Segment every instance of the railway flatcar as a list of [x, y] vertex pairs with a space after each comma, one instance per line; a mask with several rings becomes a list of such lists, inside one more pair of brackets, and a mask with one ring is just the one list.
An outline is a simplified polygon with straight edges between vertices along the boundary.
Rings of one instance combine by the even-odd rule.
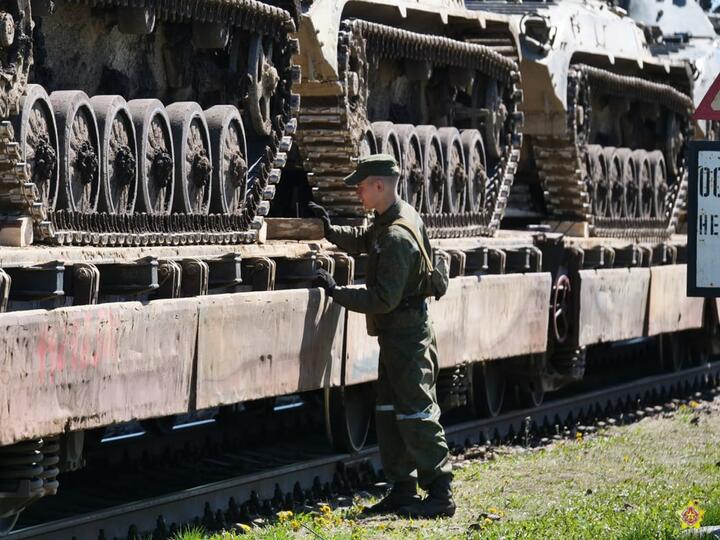
[[[334, 304], [310, 282], [318, 267], [332, 272], [339, 284], [363, 284], [365, 260], [333, 249], [312, 232], [313, 221], [301, 218], [310, 198], [328, 206], [337, 222], [364, 223], [369, 220], [340, 181], [359, 155], [382, 151], [395, 155], [402, 167], [400, 195], [424, 214], [436, 250], [449, 258], [452, 278], [447, 297], [430, 303], [441, 350], [440, 398], [444, 409], [463, 407], [480, 416], [498, 415], [509, 392], [525, 407], [538, 406], [546, 393], [583, 378], [588, 348], [639, 338], [656, 345], [665, 370], [706, 359], [717, 324], [716, 305], [685, 297], [686, 239], [672, 233], [684, 198], [684, 144], [690, 132], [690, 77], [686, 63], [652, 58], [639, 28], [615, 9], [599, 2], [501, 4], [453, 0], [315, 2], [142, 2], [132, 4], [40, 0], [5, 3], [0, 44], [4, 86], [0, 92], [0, 213], [0, 279], [0, 347], [3, 352], [0, 391], [0, 530], [9, 530], [27, 505], [58, 490], [62, 476], [83, 465], [83, 444], [109, 427], [140, 420], [162, 432], [183, 415], [268, 403], [283, 395], [310, 395], [323, 402], [325, 430], [334, 446], [357, 452], [369, 433], [378, 345], [366, 335], [362, 318]], [[604, 28], [600, 50], [591, 29]]]

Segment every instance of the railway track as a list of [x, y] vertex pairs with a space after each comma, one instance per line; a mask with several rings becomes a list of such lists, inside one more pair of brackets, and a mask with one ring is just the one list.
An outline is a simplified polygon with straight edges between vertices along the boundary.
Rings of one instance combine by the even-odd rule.
[[[300, 455], [290, 447], [281, 445], [268, 452], [259, 451], [245, 452], [242, 457], [246, 466], [254, 461], [255, 469], [245, 474], [219, 479], [189, 488], [127, 502], [106, 508], [77, 513], [78, 501], [83, 501], [86, 507], [92, 498], [82, 493], [68, 499], [66, 510], [56, 508], [54, 519], [46, 512], [47, 522], [18, 529], [8, 536], [12, 539], [86, 539], [139, 538], [149, 533], [154, 538], [165, 538], [177, 529], [177, 524], [196, 523], [211, 529], [218, 529], [238, 523], [269, 519], [281, 509], [311, 510], [314, 503], [340, 496], [350, 496], [355, 489], [377, 482], [380, 463], [377, 446], [371, 446], [356, 454], [328, 454], [321, 445], [304, 444]], [[663, 410], [659, 405], [674, 397], [694, 397], [697, 392], [713, 390], [720, 384], [720, 362], [715, 362], [673, 373], [647, 377], [551, 401], [537, 408], [513, 411], [494, 418], [461, 422], [445, 428], [449, 442], [455, 449], [488, 442], [511, 442], [524, 438], [525, 442], [554, 434], [561, 426], [572, 431], [582, 422], [590, 423], [602, 418], [634, 418]], [[173, 470], [174, 475], [186, 474], [195, 467], [185, 465]], [[60, 518], [62, 511], [69, 512], [74, 503], [76, 515]], [[36, 519], [43, 515], [39, 503], [33, 510]], [[153, 483], [159, 477], [152, 475], [146, 480]], [[215, 478], [208, 472], [207, 478]]]

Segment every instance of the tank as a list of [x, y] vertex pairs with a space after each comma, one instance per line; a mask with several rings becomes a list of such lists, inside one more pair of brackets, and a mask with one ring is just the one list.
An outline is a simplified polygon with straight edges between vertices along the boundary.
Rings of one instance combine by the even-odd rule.
[[279, 179], [295, 126], [292, 116], [298, 100], [289, 92], [292, 80], [300, 75], [290, 60], [298, 42], [290, 37], [297, 15], [293, 3], [271, 5], [251, 0], [231, 4], [143, 3], [131, 7], [111, 1], [9, 1], [3, 6], [2, 68], [5, 74], [0, 104], [3, 174], [0, 203], [4, 215], [23, 218], [33, 226], [35, 240], [54, 244], [117, 245], [253, 242]]
[[518, 107], [523, 96], [517, 62], [517, 39], [507, 16], [469, 11], [460, 0], [438, 0], [422, 2], [350, 1], [319, 0], [311, 3], [301, 15], [298, 34], [302, 50], [295, 60], [303, 72], [302, 82], [295, 87], [301, 98], [297, 137], [297, 153], [286, 170], [287, 182], [273, 205], [273, 211], [286, 216], [310, 198], [326, 206], [337, 218], [349, 219], [365, 217], [353, 191], [342, 184], [342, 177], [352, 171], [357, 157], [376, 152], [392, 153], [401, 165], [402, 173], [399, 188], [401, 196], [421, 212], [432, 237], [492, 235], [499, 227], [520, 155], [522, 117]]
[[[662, 1], [656, 2], [641, 0], [629, 0], [622, 4], [631, 17], [641, 24], [650, 43], [650, 51], [659, 58], [674, 60], [680, 59], [688, 61], [693, 73], [693, 101], [696, 108], [720, 71], [720, 44], [715, 25], [717, 21], [717, 5], [711, 6], [710, 12], [705, 11], [701, 5], [693, 1], [680, 4]], [[696, 127], [703, 136], [718, 139], [718, 122], [701, 121]]]

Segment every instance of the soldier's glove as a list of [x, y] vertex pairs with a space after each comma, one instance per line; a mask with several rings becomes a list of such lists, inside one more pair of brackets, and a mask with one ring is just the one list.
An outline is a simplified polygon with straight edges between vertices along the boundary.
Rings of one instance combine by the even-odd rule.
[[316, 271], [316, 274], [313, 280], [313, 287], [320, 287], [324, 288], [327, 292], [329, 296], [333, 296], [333, 290], [337, 285], [334, 279], [330, 273], [324, 269], [321, 268]]
[[325, 208], [321, 206], [314, 202], [310, 201], [308, 204], [308, 208], [314, 216], [322, 221], [325, 237], [329, 234], [331, 227], [331, 223], [329, 214]]

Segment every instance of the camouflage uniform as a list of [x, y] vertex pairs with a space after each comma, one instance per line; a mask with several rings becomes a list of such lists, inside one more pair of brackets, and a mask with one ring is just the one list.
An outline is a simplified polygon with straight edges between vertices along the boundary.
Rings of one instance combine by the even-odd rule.
[[422, 221], [416, 211], [405, 202], [399, 201], [376, 218], [370, 227], [331, 226], [326, 238], [350, 254], [369, 253], [365, 288], [335, 287], [332, 292], [334, 301], [352, 311], [365, 313], [368, 333], [378, 337], [380, 352], [377, 388], [376, 423], [379, 446], [386, 478], [396, 484], [415, 484], [415, 470], [421, 487], [426, 488], [440, 475], [449, 475], [451, 470], [448, 448], [439, 418], [440, 414], [435, 388], [439, 370], [436, 342], [432, 324], [428, 316], [425, 298], [419, 295], [427, 275], [422, 255], [412, 234], [402, 226], [392, 225], [395, 220], [403, 218], [416, 226], [424, 241], [427, 252], [431, 250]]

